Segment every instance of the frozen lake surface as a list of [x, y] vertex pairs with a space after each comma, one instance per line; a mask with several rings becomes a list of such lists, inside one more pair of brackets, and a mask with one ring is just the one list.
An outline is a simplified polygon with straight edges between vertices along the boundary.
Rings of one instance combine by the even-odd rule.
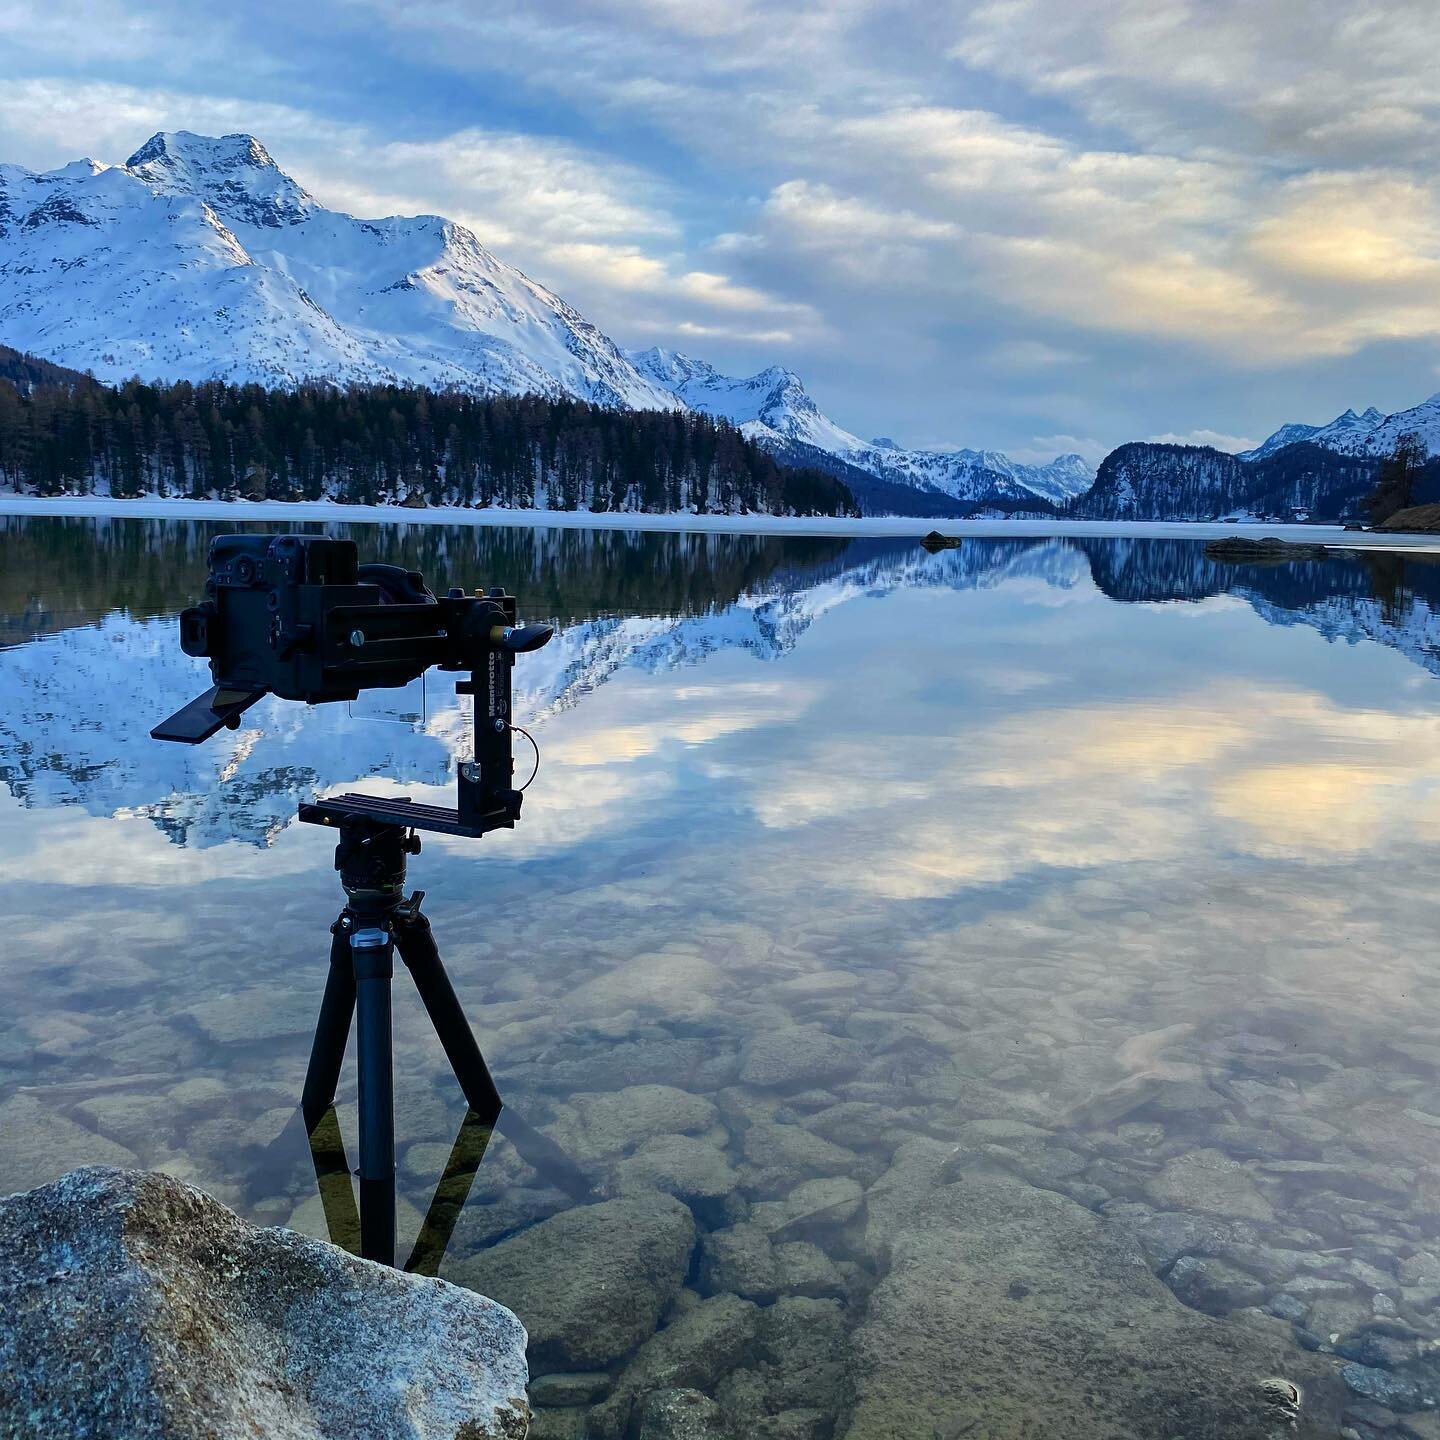
[[[1436, 1041], [1440, 753], [1440, 563], [1390, 551], [1279, 565], [1218, 565], [1193, 540], [1081, 535], [981, 537], [933, 557], [907, 538], [426, 525], [354, 526], [364, 556], [423, 569], [433, 587], [503, 583], [560, 636], [516, 668], [518, 707], [544, 753], [520, 828], [477, 843], [428, 837], [410, 872], [512, 1115], [546, 1133], [594, 1189], [582, 1204], [499, 1130], [480, 1165], [439, 1272], [510, 1303], [531, 1331], [539, 1436], [634, 1436], [685, 1388], [743, 1433], [780, 1437], [1292, 1435], [1283, 1381], [1301, 1389], [1299, 1434], [1427, 1433], [1440, 1319], [1440, 1041]], [[0, 1007], [0, 1192], [91, 1162], [163, 1167], [257, 1220], [327, 1234], [310, 1155], [292, 1123], [340, 896], [325, 834], [293, 822], [299, 800], [352, 787], [446, 802], [467, 720], [440, 679], [398, 702], [419, 724], [266, 701], [198, 750], [151, 743], [147, 728], [204, 685], [204, 668], [178, 653], [174, 615], [200, 593], [211, 522], [14, 516], [0, 520]], [[402, 1238], [414, 1239], [465, 1111], [404, 977], [395, 984]], [[354, 1155], [352, 1073], [339, 1116]]]

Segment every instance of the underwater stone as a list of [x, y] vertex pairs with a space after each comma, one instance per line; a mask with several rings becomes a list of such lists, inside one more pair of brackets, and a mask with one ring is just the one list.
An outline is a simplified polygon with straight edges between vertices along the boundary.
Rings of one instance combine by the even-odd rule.
[[797, 1239], [800, 1231], [844, 1225], [854, 1217], [863, 1202], [863, 1190], [858, 1182], [846, 1175], [800, 1182], [782, 1200], [762, 1202], [754, 1207], [752, 1220], [777, 1240], [792, 1238], [792, 1228]]
[[653, 1189], [674, 1195], [688, 1202], [728, 1195], [738, 1185], [738, 1178], [721, 1151], [704, 1140], [679, 1134], [653, 1137], [615, 1168], [615, 1185], [622, 1193], [642, 1189]]
[[816, 1027], [798, 1026], [765, 1031], [753, 1037], [745, 1047], [740, 1074], [741, 1084], [762, 1088], [785, 1088], [815, 1085], [839, 1076], [853, 1075], [863, 1062], [863, 1053], [854, 1042], [836, 1037]]
[[633, 1349], [654, 1331], [658, 1318], [682, 1284], [696, 1236], [690, 1210], [672, 1197], [649, 1191], [567, 1210], [451, 1267], [456, 1281], [514, 1306], [529, 1331], [531, 1360], [538, 1368], [584, 1370], [603, 1368]]
[[758, 1306], [732, 1295], [721, 1295], [704, 1301], [646, 1341], [620, 1376], [610, 1397], [592, 1411], [588, 1423], [591, 1440], [617, 1440], [630, 1432], [634, 1418], [651, 1392], [678, 1389], [710, 1390], [725, 1376], [738, 1368], [754, 1345], [759, 1315]]
[[653, 1393], [645, 1400], [637, 1440], [732, 1440], [733, 1433], [720, 1406], [713, 1400], [698, 1391], [685, 1389], [672, 1389]]
[[314, 997], [301, 992], [279, 990], [264, 986], [256, 986], [201, 1002], [179, 1013], [195, 1024], [208, 1040], [218, 1044], [241, 1044], [309, 1034], [313, 1026]]
[[1274, 1219], [1273, 1209], [1244, 1166], [1216, 1150], [1202, 1149], [1187, 1153], [1170, 1161], [1148, 1187], [1152, 1199], [1161, 1207], [1205, 1212], [1233, 1218], [1270, 1221]]
[[572, 1407], [589, 1404], [605, 1396], [611, 1390], [612, 1378], [606, 1371], [591, 1372], [559, 1372], [531, 1378], [529, 1387], [530, 1399], [534, 1405], [552, 1408]]
[[859, 1167], [858, 1157], [852, 1152], [796, 1126], [757, 1121], [744, 1132], [741, 1143], [745, 1158], [753, 1169], [745, 1178], [745, 1185], [759, 1193], [789, 1192], [803, 1179], [819, 1177], [853, 1175]]
[[743, 1223], [707, 1234], [702, 1238], [699, 1281], [702, 1290], [714, 1294], [728, 1292], [751, 1299], [766, 1301], [774, 1299], [780, 1291], [779, 1269], [772, 1244], [762, 1228], [752, 1223]]
[[[893, 1440], [927, 1434], [1104, 1434], [1114, 1440], [1154, 1440], [1160, 1415], [1167, 1435], [1207, 1435], [1216, 1440], [1257, 1440], [1275, 1430], [1264, 1386], [1273, 1376], [1292, 1381], [1308, 1394], [1307, 1418], [1325, 1404], [1326, 1363], [1293, 1347], [1288, 1326], [1246, 1310], [1222, 1324], [1182, 1306], [1152, 1273], [1136, 1243], [1117, 1228], [1061, 1196], [997, 1174], [969, 1173], [953, 1183], [935, 1186], [893, 1217], [883, 1274], [871, 1296], [865, 1320], [850, 1338], [847, 1368], [856, 1400], [843, 1440]], [[1068, 1429], [1077, 1375], [1085, 1376], [1085, 1423]]]
[[1268, 1313], [1297, 1325], [1303, 1324], [1310, 1308], [1304, 1302], [1286, 1293], [1281, 1293], [1271, 1298], [1265, 1307]]
[[1388, 1408], [1402, 1413], [1419, 1410], [1434, 1405], [1434, 1400], [1423, 1386], [1411, 1378], [1382, 1369], [1355, 1363], [1349, 1363], [1340, 1368], [1340, 1377], [1351, 1390]]
[[0, 1435], [123, 1436], [128, 1440], [249, 1440], [255, 1436], [311, 1436], [316, 1440], [520, 1440], [526, 1430], [524, 1331], [514, 1315], [497, 1303], [438, 1280], [408, 1275], [285, 1230], [252, 1227], [210, 1197], [165, 1175], [91, 1167], [0, 1203], [0, 1285], [7, 1321], [0, 1333]]
[[50, 1109], [32, 1096], [18, 1094], [0, 1106], [0, 1134], [4, 1141], [0, 1154], [0, 1191], [23, 1190], [51, 1181], [68, 1169], [86, 1165], [133, 1166], [138, 1158], [129, 1149], [86, 1128]]
[[1166, 1281], [1181, 1301], [1192, 1308], [1216, 1316], [1224, 1316], [1232, 1310], [1257, 1303], [1264, 1298], [1264, 1288], [1250, 1275], [1223, 1261], [1186, 1255], [1174, 1262]]
[[704, 1132], [715, 1124], [719, 1113], [709, 1099], [665, 1084], [642, 1084], [613, 1093], [574, 1095], [548, 1130], [559, 1145], [572, 1159], [581, 1162], [627, 1153], [645, 1141], [660, 1135]]

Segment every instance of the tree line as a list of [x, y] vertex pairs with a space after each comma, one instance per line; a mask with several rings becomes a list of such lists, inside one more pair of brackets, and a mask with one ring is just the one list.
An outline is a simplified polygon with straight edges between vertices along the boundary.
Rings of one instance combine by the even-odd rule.
[[814, 468], [787, 468], [725, 421], [687, 411], [621, 412], [570, 398], [434, 392], [419, 386], [306, 384], [292, 391], [221, 382], [154, 384], [131, 380], [115, 388], [14, 354], [0, 354], [0, 485], [25, 493], [296, 501], [332, 498], [344, 503], [528, 507], [567, 511], [695, 511], [699, 513], [857, 514], [854, 498], [843, 482]]
[[1375, 488], [1364, 502], [1367, 516], [1373, 524], [1382, 524], [1401, 511], [1422, 503], [1433, 503], [1440, 495], [1440, 466], [1431, 458], [1423, 438], [1416, 432], [1405, 432], [1397, 437], [1394, 451], [1381, 462]]

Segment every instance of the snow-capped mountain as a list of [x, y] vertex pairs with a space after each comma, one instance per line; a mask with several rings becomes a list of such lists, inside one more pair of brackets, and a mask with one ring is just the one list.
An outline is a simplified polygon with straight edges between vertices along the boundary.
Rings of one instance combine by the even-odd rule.
[[732, 420], [751, 438], [782, 453], [788, 445], [809, 446], [828, 453], [884, 481], [969, 502], [1019, 504], [1034, 498], [1061, 504], [1088, 489], [1095, 469], [1077, 454], [1063, 455], [1044, 465], [1025, 464], [997, 451], [962, 449], [951, 451], [908, 450], [883, 437], [866, 442], [823, 414], [796, 373], [775, 365], [748, 377], [726, 376], [704, 361], [658, 347], [624, 353], [641, 373], [668, 387], [690, 407]]
[[1064, 501], [1087, 488], [1093, 469], [1072, 454], [1045, 465], [1026, 465], [994, 451], [910, 451], [886, 441], [864, 441], [822, 413], [796, 373], [775, 365], [748, 377], [725, 376], [705, 362], [659, 348], [627, 354], [565, 301], [490, 253], [467, 228], [435, 215], [364, 220], [327, 209], [277, 166], [259, 141], [244, 133], [215, 138], [180, 132], [157, 134], [118, 167], [84, 159], [45, 173], [0, 164], [0, 342], [114, 382], [135, 375], [161, 381], [218, 379], [286, 387], [305, 379], [408, 382], [478, 391], [566, 394], [622, 409], [672, 409], [684, 406], [728, 419], [781, 456], [803, 464], [816, 449], [885, 482], [974, 505]]
[[793, 441], [842, 456], [862, 447], [864, 442], [825, 416], [807, 393], [799, 376], [781, 366], [771, 366], [747, 378], [724, 376], [709, 363], [658, 347], [623, 353], [641, 373], [672, 391], [690, 408], [731, 421], [752, 438], [762, 442]]
[[0, 164], [0, 341], [114, 381], [138, 375], [165, 380], [220, 378], [286, 387], [306, 377], [350, 381], [406, 381], [484, 391], [566, 393], [607, 405], [653, 409], [677, 408], [672, 392], [638, 373], [607, 337], [559, 297], [495, 257], [464, 227], [437, 216], [361, 220], [326, 209], [277, 167], [262, 145], [248, 134], [213, 138], [180, 132], [155, 135], [120, 167], [82, 160], [45, 174]]
[[1242, 461], [1263, 458], [1286, 446], [1303, 440], [1346, 455], [1379, 457], [1391, 454], [1400, 436], [1411, 433], [1416, 434], [1432, 454], [1440, 453], [1440, 394], [1435, 394], [1415, 407], [1388, 415], [1373, 406], [1358, 414], [1351, 408], [1323, 427], [1295, 423], [1284, 425], [1259, 446], [1238, 456]]
[[873, 441], [843, 458], [880, 478], [965, 499], [1024, 499], [1031, 495], [1060, 505], [1089, 489], [1096, 469], [1077, 454], [1067, 454], [1041, 465], [1022, 463], [1000, 452], [988, 450], [922, 451], [901, 449], [890, 442]]

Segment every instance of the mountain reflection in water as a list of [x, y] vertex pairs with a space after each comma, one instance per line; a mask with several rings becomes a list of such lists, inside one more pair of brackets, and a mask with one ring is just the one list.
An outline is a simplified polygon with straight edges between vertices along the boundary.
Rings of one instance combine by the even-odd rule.
[[[529, 1328], [542, 1434], [635, 1435], [647, 1382], [680, 1372], [747, 1435], [1118, 1437], [1305, 1435], [1423, 1434], [1440, 1389], [1440, 1046], [1436, 1046], [1440, 751], [1436, 565], [1412, 553], [1229, 567], [1177, 541], [980, 540], [932, 557], [910, 542], [355, 526], [364, 553], [424, 570], [434, 585], [504, 583], [563, 633], [515, 672], [545, 760], [519, 828], [479, 844], [431, 839], [410, 868], [507, 1106], [561, 1150], [593, 1190], [580, 1202], [498, 1128], [471, 1183], [440, 1272], [510, 1303]], [[319, 788], [446, 789], [466, 720], [445, 687], [432, 687], [422, 734], [349, 716], [344, 707], [257, 706], [241, 730], [190, 752], [149, 742], [147, 727], [199, 688], [200, 668], [177, 654], [173, 614], [200, 592], [209, 525], [45, 520], [0, 527], [0, 899], [9, 927], [0, 972], [0, 1191], [38, 1183], [77, 1163], [144, 1164], [193, 1180], [254, 1220], [326, 1233], [313, 1162], [292, 1127], [339, 897], [325, 836], [292, 822], [296, 802]], [[402, 1247], [415, 1242], [465, 1112], [427, 1020], [401, 987], [395, 1019]], [[1278, 1376], [1304, 1389], [1300, 1429], [1288, 1426]], [[354, 1103], [341, 1103], [338, 1136], [354, 1155]]]
[[[794, 649], [815, 618], [856, 597], [934, 587], [963, 591], [1030, 580], [1063, 590], [1090, 585], [1112, 600], [1148, 604], [1236, 594], [1272, 624], [1313, 626], [1332, 640], [1375, 640], [1440, 674], [1440, 562], [1425, 555], [1362, 551], [1352, 560], [1239, 566], [1212, 560], [1192, 541], [1071, 538], [967, 541], [961, 548], [930, 556], [909, 540], [836, 540], [740, 535], [313, 524], [295, 527], [356, 538], [364, 556], [423, 571], [434, 588], [500, 581], [519, 594], [523, 615], [557, 624], [559, 641], [517, 667], [515, 703], [523, 724], [540, 723], [626, 670], [655, 673], [691, 666], [720, 650], [738, 649], [768, 660]], [[26, 807], [75, 803], [95, 815], [143, 815], [177, 844], [203, 846], [234, 839], [265, 846], [287, 825], [300, 801], [366, 776], [444, 787], [467, 743], [466, 718], [442, 676], [426, 677], [423, 734], [335, 706], [318, 713], [271, 699], [252, 711], [241, 728], [194, 752], [150, 743], [148, 724], [203, 686], [205, 667], [179, 653], [174, 616], [203, 590], [209, 537], [238, 526], [175, 521], [0, 518], [0, 781]], [[356, 709], [382, 712], [387, 698], [371, 692]]]

